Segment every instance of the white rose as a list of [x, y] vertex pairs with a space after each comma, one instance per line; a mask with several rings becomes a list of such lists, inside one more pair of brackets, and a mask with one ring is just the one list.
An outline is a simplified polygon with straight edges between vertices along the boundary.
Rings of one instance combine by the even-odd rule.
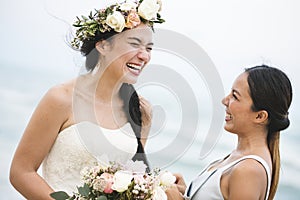
[[176, 179], [176, 177], [170, 172], [163, 172], [165, 173], [161, 174], [160, 179], [160, 183], [162, 186], [169, 187], [173, 184], [175, 183]]
[[143, 18], [147, 20], [151, 20], [151, 19], [155, 18], [160, 8], [160, 6], [157, 2], [157, 0], [144, 0], [140, 5], [138, 8], [138, 14]]
[[128, 11], [134, 9], [136, 9], [137, 5], [136, 3], [130, 1], [126, 1], [126, 2], [122, 4], [121, 3], [120, 10], [124, 11]]
[[123, 15], [118, 11], [114, 11], [113, 14], [108, 15], [106, 19], [106, 24], [112, 28], [117, 32], [122, 32], [123, 28], [124, 30], [125, 24], [125, 20]]
[[153, 193], [152, 200], [167, 200], [167, 196], [164, 191], [161, 187], [156, 187], [153, 191]]
[[138, 173], [142, 173], [143, 175], [146, 171], [147, 166], [145, 165], [143, 161], [136, 161], [131, 160], [127, 161], [127, 162], [124, 167], [126, 169], [124, 170], [131, 171], [137, 174]]
[[133, 177], [132, 173], [121, 171], [117, 171], [114, 175], [112, 189], [118, 191], [118, 192], [122, 192], [128, 189], [128, 187], [130, 184], [133, 178]]

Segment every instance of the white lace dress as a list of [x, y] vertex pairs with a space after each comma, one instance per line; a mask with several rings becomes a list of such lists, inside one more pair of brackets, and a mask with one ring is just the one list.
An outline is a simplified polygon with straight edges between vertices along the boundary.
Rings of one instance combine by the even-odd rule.
[[125, 124], [121, 129], [112, 130], [103, 128], [91, 122], [84, 121], [69, 127], [60, 132], [54, 144], [46, 158], [44, 159], [42, 167], [42, 174], [47, 183], [56, 191], [62, 190], [71, 195], [76, 190], [76, 186], [82, 185], [80, 171], [87, 166], [93, 165], [97, 162], [117, 161], [118, 162], [124, 163], [132, 158], [135, 154], [138, 146], [136, 137], [129, 123]]

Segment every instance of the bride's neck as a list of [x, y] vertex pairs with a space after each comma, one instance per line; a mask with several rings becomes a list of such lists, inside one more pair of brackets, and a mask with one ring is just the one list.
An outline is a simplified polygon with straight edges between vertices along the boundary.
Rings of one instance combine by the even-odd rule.
[[112, 102], [110, 101], [117, 102], [120, 100], [119, 92], [122, 85], [123, 84], [118, 81], [114, 80], [111, 77], [101, 76], [101, 78], [97, 80], [95, 91], [95, 99], [102, 102], [107, 103]]

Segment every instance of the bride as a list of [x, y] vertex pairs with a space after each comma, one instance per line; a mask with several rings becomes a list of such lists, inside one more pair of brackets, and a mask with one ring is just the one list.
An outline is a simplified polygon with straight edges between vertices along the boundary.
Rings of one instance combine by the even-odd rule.
[[[158, 15], [160, 4], [157, 0], [145, 0], [138, 3], [128, 2], [112, 5], [115, 9], [110, 6], [95, 13], [87, 18], [78, 19], [74, 24], [77, 28], [76, 35], [71, 44], [75, 48], [79, 49], [86, 58], [86, 68], [89, 72], [79, 76], [75, 79], [49, 89], [38, 105], [30, 120], [16, 151], [11, 165], [10, 180], [13, 186], [27, 199], [51, 199], [49, 194], [55, 191], [64, 190], [71, 194], [81, 182], [80, 171], [86, 166], [93, 165], [96, 161], [101, 162], [114, 161], [125, 162], [129, 159], [142, 160], [147, 163], [144, 153], [144, 149], [151, 122], [151, 107], [147, 101], [138, 95], [132, 85], [136, 82], [138, 77], [151, 58], [153, 25], [156, 21], [161, 24], [164, 20]], [[41, 177], [37, 172], [42, 164], [43, 175]]]

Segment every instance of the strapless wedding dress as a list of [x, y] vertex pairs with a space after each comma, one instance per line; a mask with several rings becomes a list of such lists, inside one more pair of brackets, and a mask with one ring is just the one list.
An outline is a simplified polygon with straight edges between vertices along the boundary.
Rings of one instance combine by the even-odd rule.
[[85, 121], [73, 125], [65, 129], [59, 133], [55, 142], [49, 153], [42, 163], [42, 175], [48, 184], [56, 191], [62, 190], [66, 192], [71, 196], [73, 192], [77, 191], [76, 186], [82, 186], [83, 184], [81, 178], [80, 172], [84, 167], [93, 165], [98, 162], [107, 164], [108, 161], [116, 161], [122, 163], [124, 163], [131, 159], [135, 154], [138, 146], [136, 137], [129, 123], [125, 124], [122, 128], [113, 130], [103, 128], [96, 124]]

